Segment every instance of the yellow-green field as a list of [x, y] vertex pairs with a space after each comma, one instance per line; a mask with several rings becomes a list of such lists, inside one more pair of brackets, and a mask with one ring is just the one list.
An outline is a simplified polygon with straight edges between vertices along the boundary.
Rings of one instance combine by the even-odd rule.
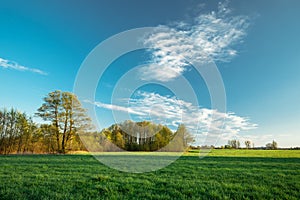
[[[91, 155], [28, 155], [22, 156], [14, 155], [0, 156], [0, 199], [300, 199], [300, 150], [213, 150], [207, 157], [200, 159], [197, 152], [187, 153], [167, 167], [157, 171], [139, 174], [127, 173], [114, 170], [100, 163]], [[137, 154], [141, 156], [142, 152]]]

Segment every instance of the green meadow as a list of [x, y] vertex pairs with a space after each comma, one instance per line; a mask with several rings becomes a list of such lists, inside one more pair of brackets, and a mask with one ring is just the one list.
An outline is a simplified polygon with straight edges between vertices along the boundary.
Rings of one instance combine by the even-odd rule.
[[89, 154], [59, 155], [14, 155], [0, 156], [0, 199], [120, 199], [296, 199], [300, 199], [300, 150], [214, 150], [205, 157], [200, 159], [197, 151], [187, 153], [168, 166], [157, 171], [136, 174], [117, 171], [102, 164]]

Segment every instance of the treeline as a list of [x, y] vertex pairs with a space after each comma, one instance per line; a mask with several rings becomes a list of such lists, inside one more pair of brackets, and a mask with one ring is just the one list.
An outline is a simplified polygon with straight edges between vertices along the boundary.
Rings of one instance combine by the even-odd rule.
[[[24, 113], [22, 113], [14, 109], [6, 110], [8, 109], [0, 110], [0, 154], [9, 154], [40, 153], [62, 153], [61, 149], [58, 145], [56, 131], [54, 125], [44, 124], [38, 124], [33, 122], [31, 118]], [[65, 148], [67, 151], [85, 150], [85, 148], [80, 140], [78, 134], [72, 136], [71, 142], [66, 143]], [[62, 139], [62, 134], [59, 134], [59, 143]]]
[[9, 110], [5, 109], [0, 110], [0, 154], [23, 153], [66, 153], [67, 151], [86, 150], [79, 137], [79, 132], [88, 130], [89, 124], [89, 119], [85, 114], [85, 110], [81, 106], [80, 102], [74, 94], [67, 92], [55, 91], [50, 93], [44, 98], [44, 102], [38, 110], [35, 115], [42, 118], [46, 122], [43, 124], [38, 124], [33, 122], [31, 117], [14, 109]]
[[[131, 151], [184, 151], [194, 139], [183, 124], [179, 125], [178, 129], [174, 132], [170, 130], [167, 126], [159, 125], [149, 122], [150, 121], [135, 122], [128, 120], [122, 123], [113, 125], [108, 128], [104, 129], [99, 133], [87, 134], [81, 137], [86, 144], [86, 146], [90, 147], [89, 151], [118, 151], [122, 150]], [[93, 141], [99, 141], [98, 145], [92, 145]]]
[[[278, 145], [276, 141], [274, 139], [271, 143], [267, 143], [265, 147], [255, 147], [254, 143], [249, 140], [245, 140], [247, 141], [244, 141], [245, 147], [247, 149], [267, 149], [274, 150], [278, 149]], [[223, 146], [220, 147], [223, 149], [239, 149], [241, 148], [241, 144], [239, 140], [233, 139], [235, 140], [229, 140], [227, 145]]]
[[47, 94], [42, 105], [37, 110], [35, 116], [44, 120], [44, 123], [38, 124], [33, 122], [32, 118], [25, 114], [14, 109], [9, 110], [5, 109], [0, 110], [0, 154], [11, 154], [16, 153], [20, 154], [29, 153], [64, 153], [71, 151], [87, 150], [86, 147], [91, 151], [117, 151], [121, 150], [132, 151], [183, 151], [193, 140], [193, 138], [184, 125], [180, 125], [175, 133], [166, 126], [154, 124], [146, 121], [140, 122], [133, 122], [129, 120], [119, 124], [115, 124], [99, 132], [94, 132], [90, 123], [91, 120], [87, 117], [86, 112], [81, 106], [80, 102], [74, 94], [67, 92], [55, 91]]
[[254, 143], [249, 140], [245, 140], [244, 143], [245, 147], [241, 147], [241, 143], [239, 140], [235, 139], [231, 140], [228, 140], [227, 144], [223, 146], [216, 146], [212, 145], [208, 146], [209, 145], [197, 146], [190, 146], [188, 147], [192, 150], [207, 149], [248, 149], [265, 150], [269, 150], [284, 149], [295, 150], [300, 149], [300, 147], [283, 148], [279, 148], [278, 145], [278, 144], [274, 139], [271, 143], [267, 143], [265, 146], [255, 147]]

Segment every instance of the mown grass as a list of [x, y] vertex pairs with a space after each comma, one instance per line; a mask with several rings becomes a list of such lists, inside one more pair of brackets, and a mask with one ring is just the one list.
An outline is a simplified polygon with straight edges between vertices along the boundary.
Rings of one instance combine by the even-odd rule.
[[136, 174], [121, 172], [111, 169], [100, 163], [90, 155], [33, 155], [19, 156], [13, 155], [0, 157], [0, 199], [300, 199], [300, 151], [276, 151], [232, 150], [214, 150], [206, 157], [200, 160], [197, 153], [186, 154], [167, 167], [155, 172]]

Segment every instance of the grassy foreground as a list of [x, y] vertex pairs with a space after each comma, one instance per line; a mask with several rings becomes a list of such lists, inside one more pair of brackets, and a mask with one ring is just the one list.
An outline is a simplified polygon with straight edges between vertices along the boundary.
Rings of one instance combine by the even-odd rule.
[[188, 153], [167, 167], [155, 172], [136, 174], [121, 172], [111, 169], [100, 163], [90, 155], [52, 155], [0, 156], [0, 199], [125, 199], [300, 199], [300, 150], [273, 151], [253, 150], [215, 150], [206, 157], [200, 160], [197, 153]]

